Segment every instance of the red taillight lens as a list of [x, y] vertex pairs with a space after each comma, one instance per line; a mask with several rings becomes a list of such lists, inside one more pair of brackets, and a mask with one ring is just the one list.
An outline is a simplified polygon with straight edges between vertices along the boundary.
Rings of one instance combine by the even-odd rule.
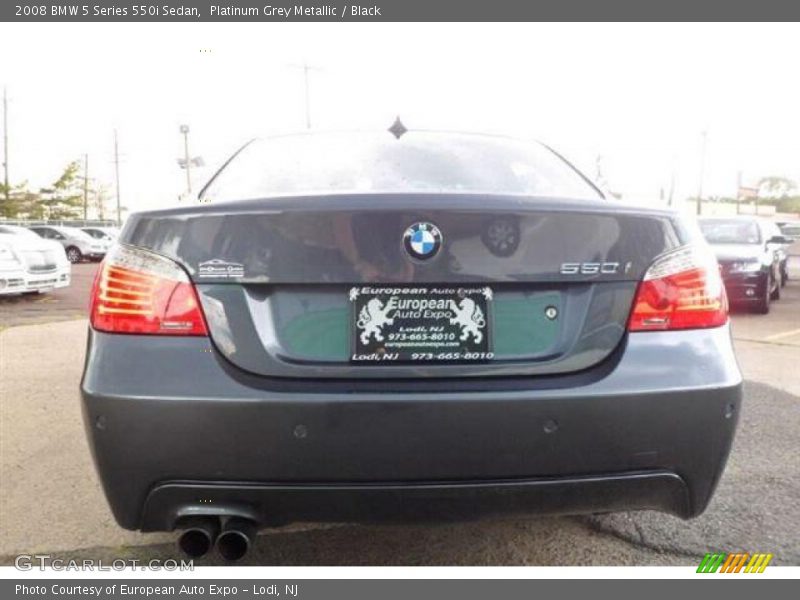
[[94, 329], [105, 332], [171, 335], [187, 335], [206, 336], [207, 331], [202, 312], [194, 288], [185, 272], [176, 264], [168, 259], [147, 251], [118, 245], [106, 257], [94, 282], [91, 304], [91, 324]]
[[638, 289], [628, 327], [630, 331], [644, 331], [707, 328], [720, 326], [726, 323], [728, 318], [728, 306], [724, 287], [716, 260], [708, 248], [701, 246], [686, 246], [658, 257], [648, 270]]

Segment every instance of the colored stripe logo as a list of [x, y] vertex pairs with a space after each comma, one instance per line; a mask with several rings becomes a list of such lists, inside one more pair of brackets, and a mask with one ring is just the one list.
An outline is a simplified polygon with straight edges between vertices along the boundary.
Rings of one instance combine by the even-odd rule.
[[698, 573], [763, 573], [773, 557], [772, 553], [707, 553], [702, 560], [696, 571]]

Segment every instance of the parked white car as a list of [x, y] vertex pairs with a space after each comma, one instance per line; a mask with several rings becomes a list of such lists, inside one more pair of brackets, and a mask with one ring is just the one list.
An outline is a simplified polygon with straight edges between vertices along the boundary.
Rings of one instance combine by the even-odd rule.
[[71, 266], [64, 249], [58, 242], [46, 240], [25, 228], [0, 224], [0, 295], [27, 293], [43, 293], [53, 289], [69, 286], [71, 278]]
[[28, 228], [44, 239], [53, 240], [61, 244], [66, 252], [68, 258], [71, 263], [76, 263], [86, 260], [98, 261], [102, 259], [113, 243], [103, 240], [95, 239], [80, 229], [75, 227], [48, 225], [36, 225]]
[[87, 226], [80, 229], [97, 240], [102, 240], [112, 244], [116, 240], [119, 234], [119, 229], [115, 227], [95, 226]]

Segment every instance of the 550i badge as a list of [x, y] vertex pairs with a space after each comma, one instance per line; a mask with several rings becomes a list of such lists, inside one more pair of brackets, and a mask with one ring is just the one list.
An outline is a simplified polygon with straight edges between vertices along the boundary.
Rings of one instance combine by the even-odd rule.
[[616, 262], [587, 262], [583, 263], [562, 263], [560, 270], [560, 274], [571, 275], [579, 274], [586, 275], [592, 275], [596, 274], [609, 275], [619, 273], [620, 267], [620, 263]]

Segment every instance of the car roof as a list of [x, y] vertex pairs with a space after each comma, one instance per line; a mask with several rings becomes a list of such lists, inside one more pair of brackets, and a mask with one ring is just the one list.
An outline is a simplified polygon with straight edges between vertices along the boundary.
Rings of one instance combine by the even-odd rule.
[[64, 233], [70, 233], [82, 230], [78, 227], [60, 225], [45, 224], [43, 225], [33, 225], [28, 228], [32, 230], [46, 228], [52, 229]]
[[698, 218], [698, 222], [704, 222], [708, 223], [717, 221], [718, 222], [730, 222], [753, 223], [762, 226], [773, 222], [760, 216], [748, 215], [735, 215], [733, 216], [718, 216], [702, 217]]
[[703, 221], [719, 220], [732, 221], [740, 220], [741, 221], [746, 221], [763, 220], [763, 218], [752, 215], [734, 215], [730, 216], [717, 215], [713, 216], [702, 216], [697, 219]]

